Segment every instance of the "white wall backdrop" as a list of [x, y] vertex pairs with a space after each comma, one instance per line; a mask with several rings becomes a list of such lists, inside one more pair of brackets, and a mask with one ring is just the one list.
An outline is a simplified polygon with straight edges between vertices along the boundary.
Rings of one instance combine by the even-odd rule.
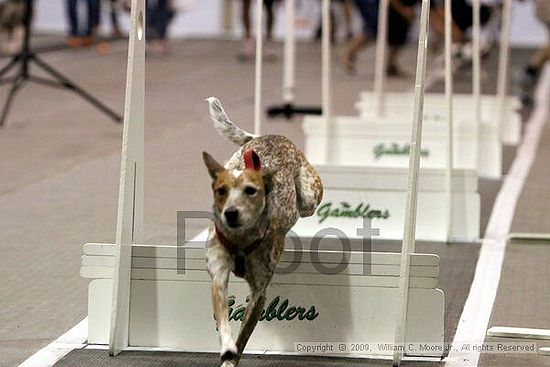
[[[229, 2], [233, 7], [234, 35], [240, 34], [240, 0], [176, 0], [177, 4], [184, 9], [177, 16], [170, 29], [170, 34], [175, 37], [214, 37], [223, 35], [222, 20], [222, 2]], [[514, 46], [529, 46], [538, 45], [545, 42], [547, 37], [545, 27], [536, 20], [532, 1], [514, 3], [511, 31], [511, 41]], [[36, 9], [35, 26], [37, 30], [63, 32], [67, 29], [65, 14], [65, 0], [36, 0]], [[309, 33], [316, 23], [319, 16], [319, 0], [297, 0], [301, 21], [299, 25], [302, 35]], [[281, 36], [284, 32], [284, 17], [283, 6], [279, 6], [275, 34]], [[108, 7], [105, 2], [102, 16], [104, 28], [108, 28]], [[120, 14], [121, 23], [126, 27], [128, 18], [126, 14]]]

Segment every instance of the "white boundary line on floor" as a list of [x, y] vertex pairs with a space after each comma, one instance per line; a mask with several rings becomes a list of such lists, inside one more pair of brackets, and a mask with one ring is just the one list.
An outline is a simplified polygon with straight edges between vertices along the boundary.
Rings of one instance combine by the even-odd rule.
[[72, 328], [53, 342], [49, 344], [20, 364], [19, 367], [51, 367], [67, 354], [73, 350], [85, 347], [88, 331], [88, 318], [86, 317]]
[[[474, 278], [452, 343], [459, 348], [464, 344], [481, 344], [484, 340], [495, 300], [500, 279], [507, 239], [518, 200], [533, 163], [536, 157], [538, 145], [543, 128], [549, 115], [548, 101], [550, 100], [550, 67], [546, 67], [542, 75], [536, 93], [536, 106], [527, 125], [522, 142], [518, 149], [512, 166], [504, 181], [496, 199], [481, 247]], [[445, 367], [472, 367], [478, 365], [480, 353], [476, 351], [464, 352], [451, 350], [446, 360]]]

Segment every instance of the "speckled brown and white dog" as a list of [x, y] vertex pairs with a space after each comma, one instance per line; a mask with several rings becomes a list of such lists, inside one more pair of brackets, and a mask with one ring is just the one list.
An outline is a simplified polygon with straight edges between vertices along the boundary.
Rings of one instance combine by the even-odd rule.
[[[261, 314], [266, 298], [266, 289], [274, 273], [284, 249], [284, 237], [300, 217], [313, 215], [322, 198], [323, 190], [320, 178], [314, 169], [307, 161], [303, 153], [286, 137], [275, 135], [255, 136], [244, 131], [231, 122], [224, 111], [218, 99], [212, 97], [207, 100], [210, 106], [210, 113], [215, 127], [221, 135], [240, 147], [223, 167], [207, 153], [203, 153], [204, 161], [213, 180], [212, 187], [214, 194], [214, 223], [210, 231], [206, 253], [208, 270], [212, 278], [212, 299], [215, 319], [220, 336], [222, 367], [236, 366]], [[232, 338], [228, 318], [229, 314], [227, 305], [228, 281], [230, 272], [245, 279], [250, 287], [250, 300], [236, 342]]]

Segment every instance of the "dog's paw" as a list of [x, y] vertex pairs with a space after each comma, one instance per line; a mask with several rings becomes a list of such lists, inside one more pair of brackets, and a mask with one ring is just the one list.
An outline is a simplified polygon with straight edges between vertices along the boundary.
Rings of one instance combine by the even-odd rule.
[[233, 351], [233, 349], [226, 349], [226, 350], [222, 352], [220, 357], [222, 362], [232, 362], [236, 360], [237, 358], [238, 357], [236, 347]]
[[233, 361], [226, 361], [222, 363], [221, 367], [235, 367], [236, 365], [237, 364]]

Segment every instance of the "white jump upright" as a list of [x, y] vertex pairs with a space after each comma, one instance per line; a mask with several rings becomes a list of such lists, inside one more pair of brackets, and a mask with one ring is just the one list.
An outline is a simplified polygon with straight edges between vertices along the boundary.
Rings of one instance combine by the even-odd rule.
[[136, 243], [142, 243], [143, 236], [144, 156], [145, 78], [145, 0], [132, 0], [131, 7], [131, 24], [129, 40], [126, 93], [120, 182], [116, 237], [116, 247], [113, 278], [112, 299], [112, 310], [110, 324], [109, 353], [114, 356], [127, 347], [129, 342], [130, 283], [131, 275], [132, 245]]
[[407, 192], [406, 213], [401, 255], [399, 286], [399, 308], [395, 334], [395, 348], [393, 360], [394, 366], [399, 366], [405, 352], [404, 348], [399, 348], [405, 345], [405, 337], [410, 285], [411, 254], [415, 253], [416, 224], [418, 197], [418, 190], [421, 152], [424, 99], [429, 23], [430, 0], [423, 0], [420, 24], [420, 31], [418, 47], [415, 88], [414, 111], [410, 145], [411, 149], [409, 156], [409, 171], [407, 183]]
[[473, 93], [472, 94], [473, 99], [474, 127], [474, 133], [473, 137], [475, 150], [474, 155], [474, 166], [479, 172], [480, 162], [480, 145], [481, 113], [481, 53], [480, 46], [481, 33], [480, 4], [480, 0], [473, 0], [472, 4], [473, 18], [473, 26], [472, 31], [473, 35], [472, 50], [473, 79], [472, 84]]
[[256, 36], [255, 59], [255, 86], [254, 115], [254, 134], [259, 135], [261, 134], [261, 115], [262, 93], [262, 72], [263, 50], [263, 0], [256, 0]]
[[445, 93], [447, 109], [447, 157], [446, 172], [447, 184], [446, 188], [447, 192], [447, 241], [451, 241], [451, 231], [453, 220], [453, 199], [452, 201], [453, 193], [452, 185], [453, 169], [453, 117], [454, 112], [453, 107], [453, 78], [452, 74], [453, 70], [452, 51], [452, 0], [445, 0], [444, 6], [445, 14], [445, 23], [444, 27], [445, 37]]
[[330, 163], [331, 155], [331, 145], [329, 140], [331, 135], [332, 115], [332, 81], [331, 58], [331, 39], [330, 41], [331, 29], [330, 15], [331, 11], [331, 0], [323, 0], [322, 3], [322, 117], [324, 121], [324, 132], [325, 136], [324, 149], [324, 163]]
[[293, 103], [295, 99], [295, 76], [296, 58], [295, 15], [295, 0], [286, 0], [285, 4], [286, 20], [287, 21], [284, 45], [284, 54], [283, 59], [284, 63], [283, 70], [283, 102], [287, 104]]
[[510, 27], [512, 0], [503, 0], [502, 15], [499, 50], [499, 63], [497, 85], [498, 113], [499, 136], [503, 141], [504, 139], [503, 129], [507, 120], [509, 118], [506, 112], [507, 94], [507, 90], [509, 66], [509, 49]]
[[376, 46], [376, 55], [374, 81], [374, 93], [376, 100], [375, 104], [376, 112], [375, 112], [377, 116], [382, 117], [385, 113], [385, 92], [386, 70], [386, 59], [388, 19], [389, 0], [380, 0], [379, 5], [378, 24]]

